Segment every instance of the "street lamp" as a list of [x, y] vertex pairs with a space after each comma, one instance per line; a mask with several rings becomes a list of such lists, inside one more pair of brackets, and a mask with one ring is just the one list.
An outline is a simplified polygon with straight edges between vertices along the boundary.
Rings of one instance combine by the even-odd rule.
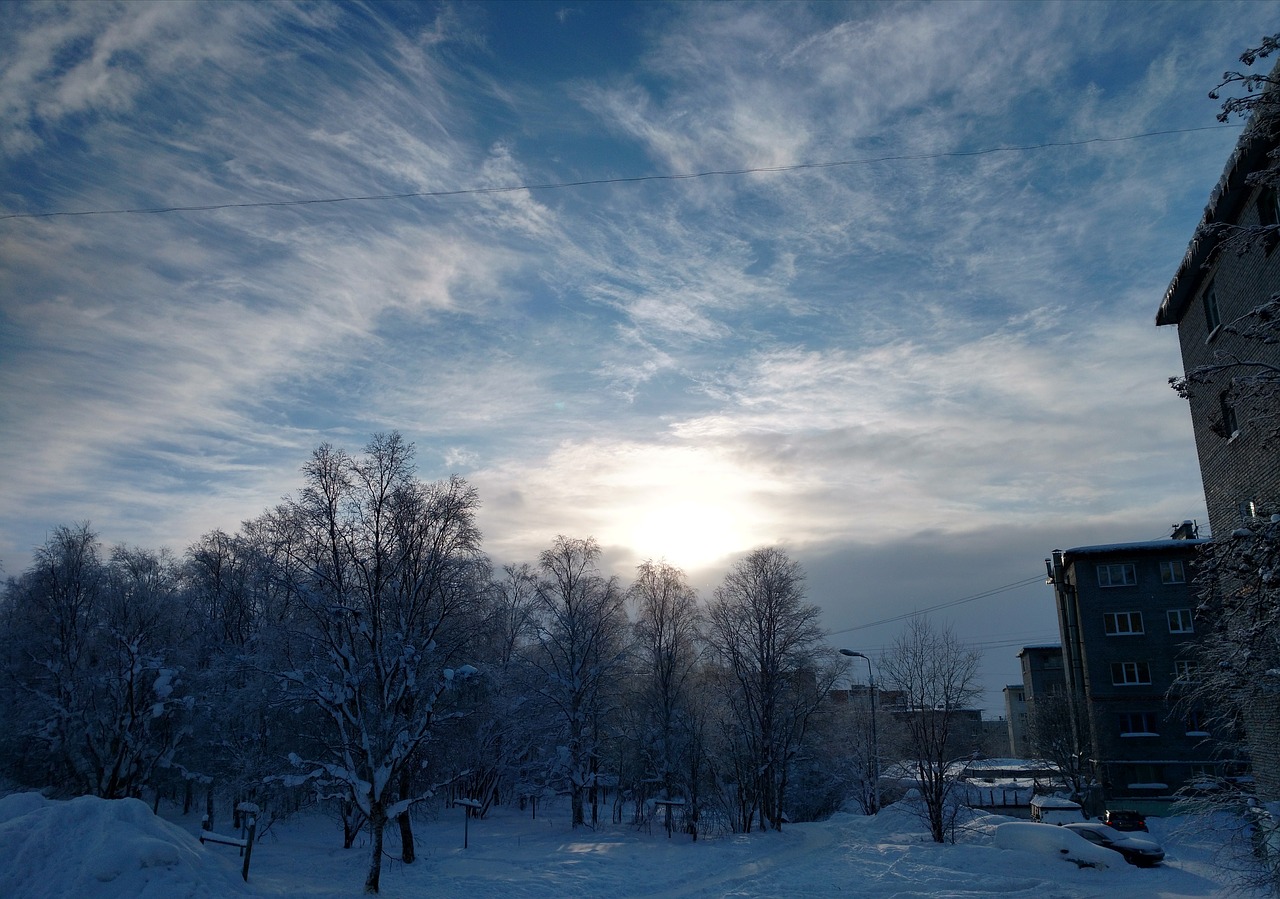
[[847, 657], [861, 657], [867, 662], [869, 678], [869, 692], [870, 700], [872, 767], [873, 794], [870, 814], [877, 814], [881, 806], [880, 797], [880, 774], [876, 714], [876, 691], [871, 659], [866, 654], [848, 649], [842, 648], [839, 653]]

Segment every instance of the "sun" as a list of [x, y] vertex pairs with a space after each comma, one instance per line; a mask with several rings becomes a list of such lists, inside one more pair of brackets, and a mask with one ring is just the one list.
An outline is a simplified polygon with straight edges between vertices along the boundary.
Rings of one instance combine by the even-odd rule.
[[668, 503], [657, 503], [638, 512], [630, 522], [625, 542], [642, 558], [663, 558], [687, 571], [708, 567], [728, 556], [749, 548], [750, 539], [742, 527], [742, 518], [723, 505], [691, 501], [676, 501]]

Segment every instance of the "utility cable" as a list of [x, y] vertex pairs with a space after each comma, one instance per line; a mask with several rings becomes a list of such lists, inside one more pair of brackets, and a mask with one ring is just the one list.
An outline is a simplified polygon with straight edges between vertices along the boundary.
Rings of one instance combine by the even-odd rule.
[[924, 608], [868, 623], [826, 632], [828, 636], [866, 629], [913, 618], [920, 615], [968, 603], [1042, 582], [1044, 578], [1043, 574], [1032, 577], [978, 593]]
[[1003, 146], [964, 151], [952, 151], [917, 154], [894, 154], [858, 159], [702, 171], [687, 173], [661, 174], [447, 190], [327, 197], [294, 200], [260, 201], [154, 207], [1, 214], [0, 220], [123, 215], [146, 215], [276, 207], [293, 207], [324, 204], [430, 199], [530, 191], [558, 190], [590, 186], [686, 180], [870, 165], [878, 163], [972, 157], [1000, 153], [1032, 151], [1131, 141], [1153, 137], [1228, 129], [1240, 129], [1241, 125], [1215, 125], [1192, 128], [1161, 130], [1109, 138], [1098, 137], [1073, 141], [1058, 141], [1035, 144]]

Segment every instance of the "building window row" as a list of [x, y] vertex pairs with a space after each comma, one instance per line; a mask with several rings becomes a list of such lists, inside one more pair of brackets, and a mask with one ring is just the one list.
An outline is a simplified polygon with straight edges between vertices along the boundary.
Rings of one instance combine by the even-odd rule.
[[[1137, 583], [1135, 563], [1098, 564], [1096, 568], [1099, 587], [1135, 586]], [[1166, 560], [1159, 562], [1161, 582], [1166, 585], [1186, 583], [1186, 572], [1184, 562], [1180, 560]]]
[[[1142, 613], [1138, 611], [1124, 611], [1103, 613], [1104, 623], [1104, 631], [1107, 636], [1124, 636], [1141, 635], [1145, 633]], [[1194, 622], [1192, 610], [1188, 608], [1166, 610], [1168, 631], [1174, 634], [1188, 634], [1194, 632]]]
[[1110, 564], [1101, 564], [1097, 566], [1098, 585], [1101, 587], [1135, 586], [1137, 582], [1136, 575], [1136, 569], [1134, 563], [1114, 563]]
[[[1152, 711], [1126, 711], [1117, 714], [1120, 737], [1150, 737], [1159, 736], [1161, 720], [1159, 713]], [[1204, 717], [1201, 713], [1194, 711], [1188, 714], [1184, 722], [1185, 735], [1200, 738], [1210, 736]]]

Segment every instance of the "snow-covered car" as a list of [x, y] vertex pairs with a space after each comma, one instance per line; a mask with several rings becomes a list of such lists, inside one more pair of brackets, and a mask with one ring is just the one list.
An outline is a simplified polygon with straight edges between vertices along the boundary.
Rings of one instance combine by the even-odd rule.
[[1067, 829], [1067, 826], [1056, 826], [1033, 822], [1009, 822], [997, 826], [994, 833], [994, 844], [1001, 849], [1020, 850], [1052, 855], [1074, 863], [1080, 867], [1093, 867], [1104, 868], [1112, 864], [1115, 857], [1114, 853]]
[[1121, 854], [1128, 863], [1141, 867], [1152, 866], [1161, 862], [1165, 856], [1161, 846], [1152, 840], [1133, 836], [1101, 823], [1068, 823], [1063, 827], [1098, 845]]

